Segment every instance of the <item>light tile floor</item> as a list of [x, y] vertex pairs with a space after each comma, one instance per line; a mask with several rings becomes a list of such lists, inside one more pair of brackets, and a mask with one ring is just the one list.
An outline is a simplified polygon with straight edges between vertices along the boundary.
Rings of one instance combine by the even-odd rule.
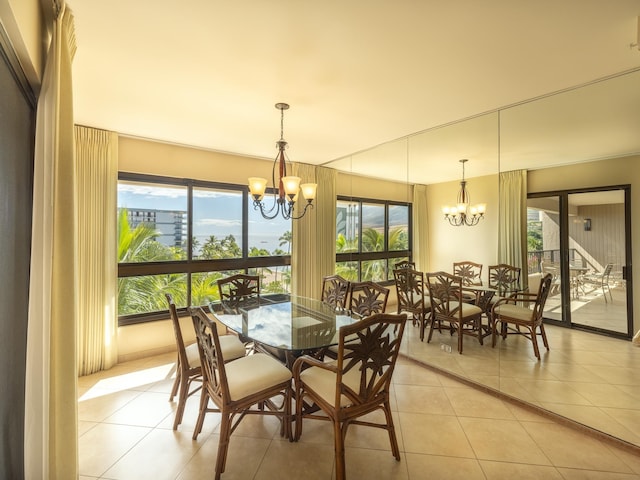
[[[530, 410], [467, 385], [402, 357], [394, 374], [392, 405], [402, 460], [397, 462], [391, 454], [385, 431], [357, 426], [351, 427], [347, 436], [347, 475], [349, 479], [567, 479], [640, 479], [640, 457], [636, 452], [599, 440]], [[209, 413], [197, 442], [191, 439], [198, 403], [197, 395], [189, 399], [182, 424], [176, 432], [171, 429], [176, 404], [168, 401], [173, 371], [173, 355], [162, 355], [117, 365], [108, 371], [78, 378], [79, 464], [81, 479], [97, 478], [117, 480], [212, 479], [218, 439], [218, 417]], [[335, 476], [332, 430], [328, 422], [305, 420], [302, 438], [294, 444], [280, 438], [277, 420], [250, 416], [244, 419], [232, 436], [224, 480], [240, 479], [269, 480], [276, 478], [332, 480]]]
[[[545, 326], [550, 346], [550, 351], [545, 350], [540, 339], [541, 361], [535, 358], [530, 340], [520, 335], [510, 336], [505, 340], [498, 338], [496, 348], [491, 348], [491, 337], [485, 337], [483, 346], [473, 337], [465, 336], [463, 354], [457, 354], [457, 335], [451, 336], [448, 331], [435, 331], [431, 342], [420, 341], [417, 328], [407, 329], [401, 352], [409, 357], [463, 378], [499, 391], [591, 427], [640, 447], [640, 348], [627, 341], [587, 332], [550, 325]], [[443, 350], [442, 346], [451, 347], [451, 352]]]

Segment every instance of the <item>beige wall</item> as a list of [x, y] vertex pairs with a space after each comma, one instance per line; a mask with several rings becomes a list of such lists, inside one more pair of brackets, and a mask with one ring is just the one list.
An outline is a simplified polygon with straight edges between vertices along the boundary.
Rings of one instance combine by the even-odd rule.
[[487, 266], [497, 264], [498, 246], [498, 174], [468, 179], [467, 189], [471, 196], [472, 203], [486, 203], [486, 209], [485, 218], [480, 221], [478, 225], [471, 227], [466, 226], [454, 227], [444, 220], [442, 209], [443, 204], [451, 205], [455, 203], [460, 187], [460, 181], [427, 185], [427, 195], [429, 231], [429, 271], [451, 271], [453, 262], [466, 260], [480, 263], [484, 266], [482, 274], [483, 283], [487, 283]]
[[[497, 263], [498, 217], [498, 174], [468, 179], [467, 187], [474, 202], [487, 204], [486, 218], [474, 227], [454, 227], [445, 222], [441, 210], [442, 203], [454, 203], [460, 187], [459, 181], [431, 185], [427, 187], [430, 257], [429, 270], [451, 270], [453, 261], [472, 260], [487, 266]], [[241, 184], [246, 183], [248, 174], [267, 177], [271, 175], [272, 161], [245, 157], [125, 137], [119, 139], [119, 169], [122, 171]], [[632, 184], [632, 211], [640, 211], [640, 156], [531, 171], [528, 175], [528, 192], [537, 192], [628, 184]], [[170, 321], [119, 327], [119, 359], [130, 359], [172, 349], [174, 341]], [[412, 188], [404, 184], [339, 173], [337, 183], [337, 193], [341, 195], [402, 201], [412, 201]], [[640, 221], [632, 225], [633, 249], [640, 252]], [[640, 318], [640, 305], [635, 306], [634, 318]], [[390, 309], [395, 309], [395, 296], [390, 297]], [[191, 332], [190, 323], [184, 323], [184, 331]], [[486, 266], [483, 272], [483, 281], [487, 281]], [[640, 323], [636, 319], [634, 331], [640, 328]], [[639, 289], [634, 286], [634, 297]]]
[[43, 16], [43, 4], [47, 5], [50, 10], [50, 2], [42, 2], [38, 0], [0, 0], [0, 21], [7, 33], [10, 42], [20, 62], [27, 79], [36, 93], [39, 91], [44, 65], [44, 47], [48, 38], [45, 30]]

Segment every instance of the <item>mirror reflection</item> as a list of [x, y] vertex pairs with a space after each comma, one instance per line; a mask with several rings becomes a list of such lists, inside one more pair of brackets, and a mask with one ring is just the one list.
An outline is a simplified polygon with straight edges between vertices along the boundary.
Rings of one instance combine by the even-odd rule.
[[[535, 292], [544, 273], [553, 273], [553, 291], [545, 308], [545, 324], [550, 348], [547, 352], [540, 338], [541, 362], [535, 358], [531, 341], [520, 335], [497, 340], [493, 349], [491, 336], [485, 337], [482, 346], [476, 338], [464, 337], [464, 354], [457, 354], [457, 335], [436, 330], [430, 342], [420, 340], [416, 329], [411, 329], [405, 353], [420, 361], [573, 420], [636, 445], [640, 445], [640, 378], [635, 370], [640, 352], [629, 340], [639, 326], [633, 324], [632, 277], [627, 276], [625, 250], [632, 235], [625, 228], [625, 189], [639, 181], [640, 123], [640, 71], [635, 71], [400, 139], [335, 162], [329, 166], [357, 174], [378, 175], [412, 185], [427, 185], [429, 251], [427, 271], [452, 271], [453, 262], [468, 260], [483, 264], [482, 283], [488, 284], [488, 267], [497, 263], [497, 246], [501, 226], [498, 221], [500, 173], [526, 168], [527, 172], [529, 241], [537, 224], [541, 243], [528, 245], [528, 277], [521, 282]], [[473, 202], [487, 203], [487, 215], [476, 227], [453, 227], [444, 221], [440, 206], [453, 202], [460, 187], [460, 164], [461, 158], [467, 158], [466, 181]], [[400, 172], [382, 170], [381, 164], [407, 164]], [[613, 264], [604, 284], [603, 276], [609, 264]], [[561, 227], [568, 232], [562, 240]]]

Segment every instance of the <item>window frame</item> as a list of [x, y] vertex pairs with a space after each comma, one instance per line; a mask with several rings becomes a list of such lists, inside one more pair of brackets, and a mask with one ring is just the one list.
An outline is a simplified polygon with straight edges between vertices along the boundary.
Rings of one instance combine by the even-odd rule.
[[[150, 275], [177, 274], [183, 273], [187, 275], [187, 304], [191, 303], [192, 274], [218, 271], [239, 270], [248, 273], [251, 268], [291, 266], [291, 255], [249, 257], [249, 230], [248, 225], [250, 202], [248, 186], [228, 183], [206, 181], [194, 179], [172, 177], [126, 172], [118, 172], [118, 182], [125, 181], [138, 182], [163, 186], [181, 186], [187, 188], [187, 259], [155, 262], [118, 263], [117, 279], [123, 278]], [[242, 256], [238, 258], [212, 259], [192, 259], [193, 216], [193, 188], [203, 188], [236, 191], [242, 193]], [[123, 326], [170, 318], [165, 310], [157, 312], [141, 313], [118, 316], [118, 326]], [[178, 310], [184, 311], [185, 307]]]
[[[336, 264], [347, 262], [357, 262], [358, 266], [358, 281], [361, 281], [362, 267], [362, 262], [378, 260], [386, 260], [387, 268], [386, 277], [389, 278], [389, 265], [388, 260], [393, 258], [406, 257], [412, 262], [412, 246], [413, 234], [412, 203], [397, 201], [376, 199], [361, 197], [354, 197], [338, 195], [335, 203], [341, 202], [358, 203], [358, 251], [354, 252], [336, 253]], [[363, 228], [362, 217], [362, 204], [375, 204], [384, 206], [384, 250], [377, 252], [362, 252], [362, 232]], [[406, 206], [408, 210], [408, 249], [404, 250], [389, 250], [389, 206]], [[389, 285], [393, 284], [393, 279], [387, 279], [378, 283], [385, 285]]]

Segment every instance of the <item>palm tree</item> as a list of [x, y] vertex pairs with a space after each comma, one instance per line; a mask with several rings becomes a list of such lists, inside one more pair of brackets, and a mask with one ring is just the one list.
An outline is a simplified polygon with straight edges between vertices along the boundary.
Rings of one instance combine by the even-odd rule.
[[283, 234], [279, 239], [280, 243], [279, 244], [281, 247], [285, 245], [287, 245], [287, 247], [286, 254], [289, 255], [291, 250], [292, 239], [292, 231], [288, 230], [283, 233]]

